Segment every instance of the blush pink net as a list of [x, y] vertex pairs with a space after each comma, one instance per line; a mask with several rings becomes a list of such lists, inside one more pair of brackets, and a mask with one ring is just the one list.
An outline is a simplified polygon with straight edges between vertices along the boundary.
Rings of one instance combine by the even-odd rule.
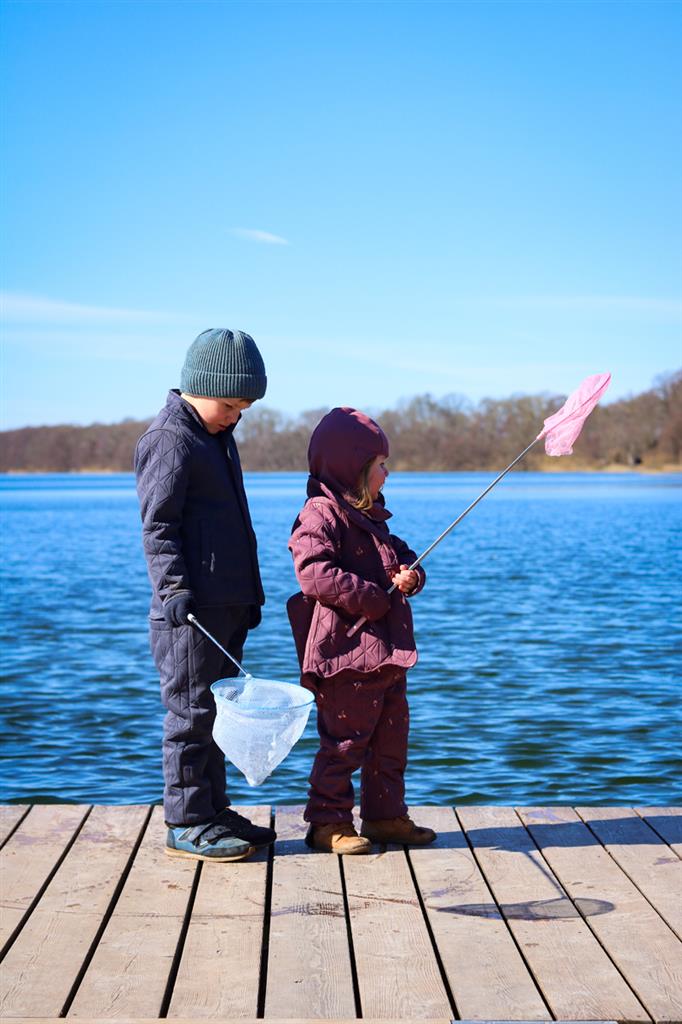
[[611, 373], [604, 373], [588, 376], [569, 397], [559, 411], [545, 420], [543, 429], [536, 440], [544, 438], [546, 454], [551, 456], [572, 455], [572, 446], [580, 433], [585, 420], [602, 396], [610, 383]]

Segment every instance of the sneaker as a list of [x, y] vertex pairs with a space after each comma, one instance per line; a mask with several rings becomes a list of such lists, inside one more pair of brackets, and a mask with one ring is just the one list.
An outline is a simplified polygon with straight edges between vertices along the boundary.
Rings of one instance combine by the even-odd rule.
[[431, 828], [416, 826], [407, 814], [398, 818], [369, 821], [364, 821], [361, 830], [361, 836], [368, 838], [371, 842], [379, 844], [386, 844], [390, 843], [421, 846], [432, 842], [437, 838], [436, 834]]
[[248, 843], [252, 846], [257, 847], [268, 845], [274, 842], [277, 836], [274, 829], [255, 825], [246, 818], [226, 806], [214, 819], [214, 823], [227, 826], [232, 834]]
[[340, 822], [338, 823], [310, 825], [305, 840], [306, 844], [313, 849], [345, 855], [369, 853], [372, 843], [367, 839], [359, 836], [351, 822]]
[[169, 856], [220, 862], [225, 862], [243, 859], [254, 852], [254, 847], [246, 841], [234, 835], [228, 827], [212, 822], [192, 826], [169, 827], [167, 834], [165, 851]]

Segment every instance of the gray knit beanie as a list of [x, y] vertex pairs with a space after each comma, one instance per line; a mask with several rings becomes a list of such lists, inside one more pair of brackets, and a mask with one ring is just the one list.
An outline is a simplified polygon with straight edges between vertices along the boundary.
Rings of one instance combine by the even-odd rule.
[[253, 400], [262, 398], [266, 391], [267, 381], [263, 360], [253, 338], [244, 332], [225, 329], [209, 329], [199, 335], [188, 350], [181, 373], [180, 388], [182, 392], [196, 396], [218, 398], [241, 398]]

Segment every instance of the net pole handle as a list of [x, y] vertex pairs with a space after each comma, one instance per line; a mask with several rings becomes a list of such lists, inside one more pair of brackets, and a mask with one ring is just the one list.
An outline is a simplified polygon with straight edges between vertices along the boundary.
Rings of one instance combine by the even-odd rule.
[[243, 667], [220, 643], [198, 620], [192, 612], [187, 615], [187, 620], [190, 624], [198, 629], [230, 660], [245, 677], [249, 678], [250, 674]]
[[[355, 635], [362, 626], [369, 620], [364, 616], [357, 620], [349, 629], [345, 635], [349, 638]], [[389, 596], [396, 588], [396, 584], [392, 584], [392, 586], [386, 592]]]
[[[409, 567], [409, 571], [416, 569], [421, 563], [434, 549], [491, 490], [528, 452], [542, 438], [542, 434], [536, 437], [487, 487], [422, 553]], [[362, 617], [355, 622], [346, 633], [348, 638], [354, 636], [357, 632], [367, 621], [367, 617]], [[395, 588], [395, 583], [386, 593], [391, 594]]]

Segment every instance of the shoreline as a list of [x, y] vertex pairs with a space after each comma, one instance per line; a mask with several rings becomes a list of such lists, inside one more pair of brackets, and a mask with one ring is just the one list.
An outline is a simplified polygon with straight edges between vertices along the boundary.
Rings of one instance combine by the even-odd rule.
[[[559, 465], [517, 470], [517, 474], [534, 473], [557, 475], [568, 473], [587, 473], [617, 475], [635, 474], [656, 475], [682, 475], [682, 463], [658, 466], [649, 466], [643, 465], [635, 467], [624, 466], [620, 464], [608, 464], [600, 467], [580, 465], [561, 466]], [[69, 470], [47, 469], [10, 469], [0, 471], [0, 477], [42, 476], [47, 475], [78, 476], [95, 475], [100, 476], [133, 475], [133, 469], [124, 470], [93, 467]], [[391, 473], [397, 475], [423, 473], [447, 475], [481, 473], [499, 473], [499, 467], [471, 469], [409, 469], [393, 468]], [[244, 474], [272, 475], [296, 473], [307, 474], [306, 469], [251, 470], [244, 468]]]

